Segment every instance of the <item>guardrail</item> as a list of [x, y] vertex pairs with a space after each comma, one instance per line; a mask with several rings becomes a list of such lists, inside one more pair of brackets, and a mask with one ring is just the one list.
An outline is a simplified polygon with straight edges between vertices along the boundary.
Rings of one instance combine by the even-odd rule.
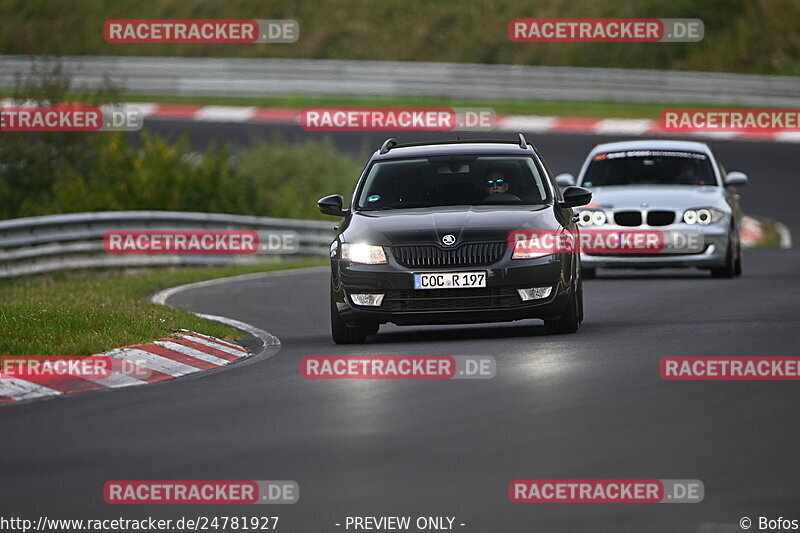
[[[0, 278], [44, 273], [70, 269], [172, 265], [222, 265], [247, 264], [299, 257], [327, 257], [330, 243], [334, 237], [333, 222], [314, 221], [208, 213], [156, 211], [119, 211], [67, 214], [13, 219], [0, 221]], [[298, 234], [299, 250], [294, 254], [187, 255], [154, 255], [108, 254], [103, 247], [103, 235], [109, 230], [220, 230], [293, 231]]]
[[[445, 63], [294, 59], [231, 59], [152, 57], [65, 56], [58, 58], [71, 78], [73, 88], [97, 87], [106, 77], [132, 94], [188, 96], [259, 96], [292, 94], [362, 96], [431, 96], [435, 97], [528, 100], [581, 100], [669, 104], [690, 103], [733, 105], [800, 107], [800, 77], [657, 70]], [[35, 58], [31, 56], [0, 56], [0, 89], [14, 88], [17, 74], [29, 73]]]

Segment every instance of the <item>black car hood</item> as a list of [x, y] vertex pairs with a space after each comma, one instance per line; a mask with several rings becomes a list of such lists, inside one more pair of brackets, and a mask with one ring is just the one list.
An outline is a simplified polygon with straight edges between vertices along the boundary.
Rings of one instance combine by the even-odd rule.
[[374, 211], [363, 211], [354, 213], [343, 233], [343, 241], [348, 242], [360, 242], [379, 245], [420, 244], [442, 244], [444, 235], [453, 235], [455, 239], [454, 247], [465, 242], [505, 241], [511, 231], [522, 229], [535, 229], [556, 230], [559, 225], [554, 215], [552, 206], [462, 206]]

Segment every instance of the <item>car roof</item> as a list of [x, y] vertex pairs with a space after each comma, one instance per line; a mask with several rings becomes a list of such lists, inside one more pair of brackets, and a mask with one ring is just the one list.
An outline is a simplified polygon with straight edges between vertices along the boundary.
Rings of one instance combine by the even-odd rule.
[[643, 150], [679, 150], [697, 152], [711, 155], [711, 151], [708, 145], [704, 143], [691, 141], [665, 140], [660, 140], [656, 139], [650, 140], [636, 140], [599, 144], [592, 149], [591, 154], [620, 151]]
[[515, 141], [505, 142], [501, 141], [493, 142], [462, 142], [457, 141], [453, 142], [424, 144], [409, 146], [399, 146], [391, 149], [383, 155], [377, 150], [373, 155], [372, 160], [384, 160], [453, 155], [481, 155], [485, 154], [529, 156], [533, 154], [531, 147], [523, 148]]

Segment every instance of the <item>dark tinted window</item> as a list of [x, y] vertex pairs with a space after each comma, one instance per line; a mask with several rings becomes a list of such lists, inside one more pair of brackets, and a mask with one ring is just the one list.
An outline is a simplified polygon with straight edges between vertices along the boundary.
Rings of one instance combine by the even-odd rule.
[[594, 156], [583, 179], [582, 185], [588, 187], [628, 185], [716, 185], [712, 167], [706, 155], [692, 152], [650, 151], [627, 151], [601, 154]]
[[375, 162], [366, 177], [356, 205], [361, 209], [392, 209], [454, 205], [529, 205], [547, 203], [550, 199], [549, 190], [533, 160], [528, 157], [477, 156], [453, 158], [439, 157]]

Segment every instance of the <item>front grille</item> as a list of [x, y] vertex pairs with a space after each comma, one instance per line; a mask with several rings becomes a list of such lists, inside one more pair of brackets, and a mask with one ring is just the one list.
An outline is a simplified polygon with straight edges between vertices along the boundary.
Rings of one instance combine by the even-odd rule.
[[467, 243], [453, 249], [445, 249], [432, 245], [405, 245], [392, 247], [393, 254], [398, 263], [404, 266], [413, 268], [422, 267], [480, 266], [494, 264], [502, 258], [508, 246], [507, 242], [489, 242], [487, 243]]
[[633, 227], [642, 225], [642, 216], [641, 212], [637, 211], [622, 211], [614, 213], [614, 219], [617, 225], [624, 226]]
[[523, 303], [516, 290], [512, 288], [476, 288], [472, 289], [441, 289], [419, 290], [387, 290], [380, 310], [393, 311], [424, 311], [486, 309], [510, 307]]
[[647, 224], [651, 226], [665, 226], [669, 225], [673, 223], [675, 219], [675, 213], [671, 211], [650, 211], [647, 215]]

